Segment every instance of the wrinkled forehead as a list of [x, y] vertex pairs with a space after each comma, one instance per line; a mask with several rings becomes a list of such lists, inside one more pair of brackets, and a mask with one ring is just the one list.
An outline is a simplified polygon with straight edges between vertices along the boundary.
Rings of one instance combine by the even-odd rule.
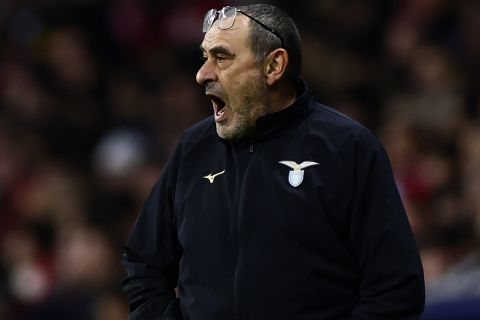
[[234, 47], [239, 47], [250, 48], [249, 31], [249, 19], [241, 14], [237, 14], [235, 21], [232, 27], [224, 30], [220, 29], [218, 24], [218, 20], [214, 22], [210, 30], [206, 32], [201, 46], [203, 49], [208, 50], [208, 48], [220, 43], [226, 45]]

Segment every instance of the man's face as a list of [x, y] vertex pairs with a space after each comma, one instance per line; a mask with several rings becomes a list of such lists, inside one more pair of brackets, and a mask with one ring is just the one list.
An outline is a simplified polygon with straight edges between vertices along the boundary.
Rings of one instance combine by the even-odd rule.
[[206, 33], [201, 46], [205, 60], [204, 64], [199, 70], [196, 77], [198, 83], [205, 86], [205, 92], [212, 102], [217, 132], [219, 136], [225, 139], [232, 140], [243, 138], [251, 134], [255, 126], [256, 119], [266, 113], [265, 101], [266, 91], [266, 83], [262, 67], [254, 61], [249, 38], [249, 19], [241, 14], [238, 14], [233, 26], [225, 31], [218, 28], [218, 22], [214, 23], [210, 30]]

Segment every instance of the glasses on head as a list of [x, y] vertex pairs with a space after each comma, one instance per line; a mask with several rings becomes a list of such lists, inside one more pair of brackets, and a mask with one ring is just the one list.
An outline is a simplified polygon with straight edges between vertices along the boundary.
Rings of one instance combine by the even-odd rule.
[[202, 29], [204, 33], [208, 32], [212, 26], [214, 22], [218, 20], [218, 27], [223, 30], [231, 28], [234, 24], [237, 13], [241, 13], [258, 24], [265, 29], [273, 34], [279, 38], [281, 42], [281, 46], [284, 47], [284, 42], [282, 37], [276, 32], [271, 28], [266, 25], [255, 18], [236, 8], [237, 7], [226, 6], [220, 10], [212, 9], [208, 11], [204, 19], [203, 25], [203, 29]]

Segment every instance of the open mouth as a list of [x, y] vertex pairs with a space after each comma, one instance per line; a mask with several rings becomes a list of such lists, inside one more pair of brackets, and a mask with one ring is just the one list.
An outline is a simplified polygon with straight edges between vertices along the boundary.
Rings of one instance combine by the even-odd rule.
[[214, 111], [215, 120], [218, 122], [224, 119], [225, 112], [225, 108], [226, 104], [222, 99], [217, 96], [211, 95], [209, 95], [210, 100], [211, 100]]

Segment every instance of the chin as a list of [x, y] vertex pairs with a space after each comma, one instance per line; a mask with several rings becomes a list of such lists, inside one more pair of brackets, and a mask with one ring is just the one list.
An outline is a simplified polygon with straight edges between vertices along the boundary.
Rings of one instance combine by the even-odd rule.
[[237, 135], [236, 134], [231, 132], [227, 130], [224, 130], [224, 128], [218, 128], [218, 125], [217, 127], [217, 133], [220, 138], [227, 140], [235, 140], [237, 139]]
[[223, 126], [219, 126], [217, 123], [217, 134], [223, 139], [232, 141], [239, 140], [240, 140], [248, 136], [251, 131], [246, 128], [242, 127], [236, 127], [228, 126], [230, 127]]

